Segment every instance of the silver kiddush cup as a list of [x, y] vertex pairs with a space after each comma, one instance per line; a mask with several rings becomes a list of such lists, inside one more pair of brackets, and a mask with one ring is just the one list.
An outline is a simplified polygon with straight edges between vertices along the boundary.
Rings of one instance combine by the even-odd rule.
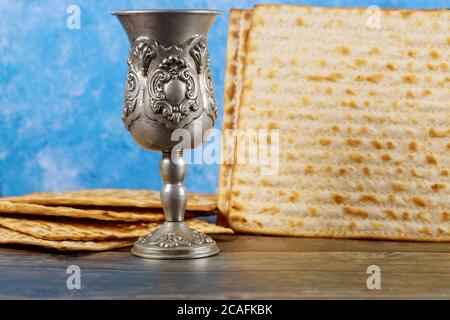
[[[136, 142], [145, 149], [161, 151], [160, 172], [163, 182], [160, 196], [165, 215], [165, 223], [155, 231], [139, 239], [131, 250], [134, 255], [146, 258], [159, 259], [185, 259], [206, 257], [217, 254], [219, 250], [214, 240], [210, 237], [189, 228], [184, 221], [188, 192], [183, 183], [187, 170], [187, 165], [183, 153], [183, 148], [194, 148], [203, 143], [205, 131], [213, 127], [217, 116], [217, 107], [210, 67], [207, 46], [207, 35], [212, 24], [219, 11], [203, 10], [141, 10], [137, 11], [118, 11], [111, 13], [119, 19], [128, 36], [130, 43], [123, 115], [123, 121]], [[178, 140], [173, 141], [172, 132], [180, 129], [187, 133], [191, 141], [183, 141], [181, 148]]]

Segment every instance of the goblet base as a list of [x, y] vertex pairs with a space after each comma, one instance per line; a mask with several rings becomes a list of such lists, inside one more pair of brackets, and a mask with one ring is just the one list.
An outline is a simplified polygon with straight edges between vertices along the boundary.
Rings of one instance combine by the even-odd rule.
[[220, 251], [215, 242], [211, 237], [192, 229], [187, 226], [184, 221], [178, 222], [166, 222], [162, 226], [148, 235], [141, 238], [135, 243], [131, 251], [134, 255], [145, 258], [152, 259], [190, 259], [208, 257], [216, 254]]

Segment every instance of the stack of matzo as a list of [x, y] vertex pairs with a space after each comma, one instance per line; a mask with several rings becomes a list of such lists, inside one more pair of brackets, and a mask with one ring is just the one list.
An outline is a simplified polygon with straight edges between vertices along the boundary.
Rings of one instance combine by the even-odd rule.
[[[0, 198], [0, 244], [14, 244], [33, 245], [61, 250], [81, 250], [98, 251], [130, 246], [137, 238], [147, 234], [161, 225], [164, 220], [164, 215], [159, 198], [159, 192], [148, 190], [126, 190], [99, 189], [95, 190], [84, 190], [54, 193], [36, 193], [20, 197]], [[213, 234], [232, 233], [232, 230], [193, 218], [199, 216], [213, 214], [216, 208], [216, 197], [212, 195], [190, 194], [186, 214], [188, 226], [201, 232]]]
[[[230, 18], [227, 48], [227, 65], [225, 82], [224, 105], [224, 110], [222, 130], [224, 134], [229, 134], [229, 136], [224, 136], [223, 142], [222, 155], [219, 178], [219, 193], [218, 206], [221, 212], [225, 213], [229, 212], [231, 180], [234, 158], [235, 140], [233, 137], [233, 130], [237, 128], [238, 114], [238, 109], [240, 101], [240, 94], [242, 90], [242, 77], [244, 68], [246, 43], [251, 23], [251, 10], [230, 10]], [[226, 219], [222, 219], [223, 215], [218, 215], [218, 222], [222, 224], [227, 224]]]
[[[220, 181], [219, 207], [233, 229], [243, 232], [285, 235], [450, 241], [450, 76], [448, 63], [450, 59], [450, 12], [446, 10], [425, 11], [383, 10], [370, 16], [365, 9], [351, 9], [264, 5], [253, 8], [249, 24], [243, 17], [251, 15], [243, 11], [233, 11], [230, 30], [227, 74], [224, 127], [243, 129], [280, 129], [280, 166], [277, 174], [265, 176], [258, 165], [222, 166]], [[247, 152], [238, 144], [233, 148], [223, 152], [237, 158]], [[245, 57], [243, 68], [238, 57]]]

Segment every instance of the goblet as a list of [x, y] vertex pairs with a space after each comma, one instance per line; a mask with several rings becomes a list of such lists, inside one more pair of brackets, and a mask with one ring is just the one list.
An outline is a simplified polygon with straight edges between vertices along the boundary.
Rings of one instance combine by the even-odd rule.
[[[131, 250], [133, 254], [144, 258], [165, 259], [182, 259], [207, 257], [218, 253], [219, 249], [212, 238], [189, 228], [184, 221], [184, 217], [188, 194], [187, 190], [183, 183], [187, 170], [187, 165], [183, 153], [183, 148], [194, 148], [203, 143], [205, 131], [213, 127], [217, 116], [217, 107], [210, 67], [207, 45], [207, 35], [212, 24], [219, 11], [205, 10], [140, 10], [136, 11], [118, 11], [111, 13], [118, 18], [126, 32], [130, 43], [124, 105], [122, 119], [135, 141], [143, 148], [162, 152], [159, 170], [163, 181], [160, 196], [165, 216], [165, 223], [155, 231], [139, 239]], [[171, 136], [175, 130], [183, 130], [189, 138], [181, 144]]]

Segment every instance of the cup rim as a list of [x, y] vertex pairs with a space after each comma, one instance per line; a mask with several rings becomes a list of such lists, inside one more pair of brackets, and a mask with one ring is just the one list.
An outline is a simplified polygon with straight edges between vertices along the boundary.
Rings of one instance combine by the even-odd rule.
[[216, 15], [220, 15], [223, 13], [222, 12], [218, 10], [200, 9], [144, 9], [142, 10], [118, 10], [111, 12], [111, 15], [119, 16], [137, 14], [167, 13], [172, 14], [203, 14]]

